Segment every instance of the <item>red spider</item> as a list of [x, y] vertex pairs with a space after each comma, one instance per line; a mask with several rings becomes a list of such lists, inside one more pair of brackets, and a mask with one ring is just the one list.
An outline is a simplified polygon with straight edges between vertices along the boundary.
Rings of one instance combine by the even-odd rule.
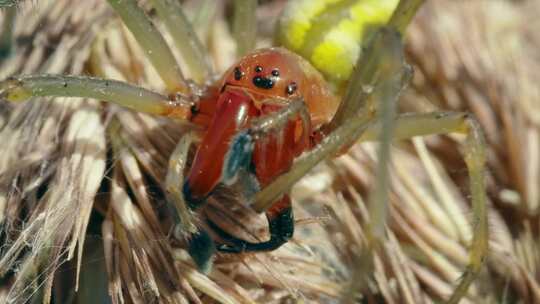
[[[321, 75], [302, 58], [282, 48], [260, 49], [244, 57], [223, 76], [219, 88], [210, 90], [188, 117], [192, 121], [203, 126], [205, 131], [182, 189], [183, 195], [189, 209], [195, 209], [202, 205], [219, 183], [230, 184], [235, 181], [239, 171], [243, 170], [243, 177], [251, 180], [246, 192], [254, 193], [265, 187], [278, 176], [290, 169], [294, 159], [306, 150], [315, 146], [322, 136], [319, 131], [320, 127], [331, 120], [338, 105], [338, 100], [330, 91]], [[218, 250], [230, 252], [274, 250], [284, 243], [293, 235], [294, 223], [289, 194], [283, 194], [266, 212], [271, 234], [270, 240], [259, 243], [252, 243], [227, 235], [215, 225], [210, 224], [224, 238], [234, 245], [218, 245]], [[205, 234], [198, 233], [190, 242], [197, 248], [189, 251], [201, 267], [208, 262], [197, 258], [201, 253], [201, 245], [192, 243], [210, 240]], [[268, 134], [265, 138], [257, 139], [258, 134], [266, 134], [272, 128], [280, 128], [280, 134]], [[261, 124], [261, 117], [271, 118], [265, 124]], [[254, 127], [257, 123], [262, 125], [258, 130]], [[210, 243], [209, 250], [214, 247]]]

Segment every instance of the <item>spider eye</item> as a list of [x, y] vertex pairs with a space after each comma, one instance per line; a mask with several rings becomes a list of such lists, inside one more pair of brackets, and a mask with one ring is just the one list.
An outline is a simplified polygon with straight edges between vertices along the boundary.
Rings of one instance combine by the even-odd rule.
[[259, 73], [263, 71], [263, 68], [260, 66], [256, 66], [255, 68], [255, 72]]
[[288, 95], [292, 95], [297, 89], [297, 84], [295, 82], [291, 82], [286, 88], [286, 92]]
[[241, 80], [244, 75], [244, 72], [241, 71], [239, 67], [236, 67], [234, 70], [234, 79], [237, 81]]
[[256, 87], [264, 89], [272, 89], [274, 85], [274, 82], [269, 78], [265, 78], [258, 76], [257, 76], [253, 78], [253, 83]]
[[280, 73], [278, 69], [273, 69], [275, 70], [272, 70], [271, 74], [273, 75], [271, 76], [278, 77], [280, 76]]

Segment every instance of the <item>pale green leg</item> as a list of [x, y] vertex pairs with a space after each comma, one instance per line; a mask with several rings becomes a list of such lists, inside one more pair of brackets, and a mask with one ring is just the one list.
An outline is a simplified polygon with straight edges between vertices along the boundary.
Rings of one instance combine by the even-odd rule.
[[487, 255], [488, 249], [488, 227], [486, 191], [484, 182], [486, 155], [486, 147], [483, 134], [477, 121], [467, 113], [456, 113], [440, 112], [442, 113], [418, 114], [417, 124], [411, 124], [416, 119], [411, 114], [402, 120], [400, 135], [410, 137], [418, 135], [425, 135], [424, 129], [430, 130], [434, 133], [449, 133], [453, 132], [462, 133], [467, 136], [464, 148], [464, 156], [468, 169], [470, 181], [470, 191], [472, 198], [472, 204], [474, 217], [473, 236], [472, 242], [470, 248], [469, 264], [463, 274], [457, 287], [450, 298], [447, 303], [456, 304], [465, 296], [469, 287], [477, 276]]
[[206, 50], [197, 36], [191, 24], [187, 19], [178, 0], [152, 0], [153, 5], [157, 11], [159, 17], [163, 21], [174, 41], [175, 46], [181, 53], [190, 70], [192, 78], [199, 84], [203, 84], [207, 81], [209, 81], [212, 74], [210, 63], [207, 57]]
[[257, 29], [256, 10], [257, 4], [257, 0], [235, 0], [235, 5], [233, 29], [233, 34], [237, 44], [237, 55], [241, 56], [245, 55], [254, 49], [255, 45]]
[[404, 36], [406, 29], [420, 7], [426, 0], [401, 0], [395, 10], [389, 21], [387, 26], [394, 28]]
[[197, 137], [194, 132], [190, 132], [182, 136], [175, 149], [170, 156], [169, 159], [167, 174], [165, 182], [165, 188], [168, 202], [172, 204], [175, 210], [175, 215], [180, 216], [177, 220], [179, 225], [176, 227], [174, 233], [176, 238], [181, 239], [198, 230], [193, 220], [193, 216], [187, 206], [182, 190], [185, 181], [184, 178], [184, 173], [190, 148], [196, 141]]
[[13, 5], [3, 9], [4, 19], [3, 17], [2, 29], [0, 33], [0, 60], [6, 58], [10, 55], [13, 50], [14, 46], [13, 35], [15, 20], [16, 18], [17, 6], [13, 4]]
[[[465, 146], [464, 156], [468, 169], [470, 181], [470, 188], [474, 218], [474, 225], [473, 238], [470, 248], [469, 264], [462, 276], [458, 285], [447, 303], [456, 304], [465, 296], [469, 287], [480, 271], [488, 251], [488, 227], [486, 190], [484, 181], [486, 157], [484, 137], [478, 122], [467, 113], [453, 112], [435, 112], [422, 114], [404, 114], [399, 116], [396, 121], [396, 130], [393, 140], [400, 140], [418, 136], [437, 134], [460, 133], [467, 135]], [[373, 140], [380, 135], [380, 125], [375, 125], [367, 130], [361, 137], [361, 141]]]
[[[303, 99], [298, 99], [289, 103], [289, 105], [277, 112], [257, 118], [252, 120], [248, 132], [254, 135], [261, 135], [269, 132], [272, 130], [278, 130], [284, 126], [289, 121], [299, 117], [303, 123], [304, 129], [308, 128], [309, 120], [309, 114]], [[272, 99], [267, 99], [262, 102], [268, 104], [272, 104]], [[305, 131], [303, 135], [309, 135]]]
[[[383, 42], [387, 45], [387, 49], [381, 53], [379, 58], [381, 61], [377, 70], [378, 76], [382, 78], [380, 84], [374, 89], [376, 90], [371, 98], [374, 102], [373, 106], [377, 112], [377, 121], [380, 125], [376, 138], [379, 142], [377, 163], [374, 187], [369, 194], [369, 221], [365, 225], [365, 233], [367, 246], [360, 256], [356, 258], [351, 284], [343, 299], [343, 303], [356, 303], [356, 292], [367, 289], [368, 280], [374, 271], [374, 256], [382, 248], [386, 235], [386, 225], [388, 216], [390, 179], [388, 165], [391, 161], [391, 143], [394, 135], [396, 110], [397, 101], [402, 91], [408, 84], [412, 76], [412, 69], [405, 63], [400, 35], [389, 35]], [[369, 132], [369, 125], [365, 131]]]
[[180, 68], [171, 50], [163, 37], [155, 27], [150, 19], [138, 5], [136, 0], [108, 0], [109, 3], [122, 19], [124, 23], [131, 32], [164, 82], [169, 93], [173, 94], [178, 92], [188, 94], [189, 88], [183, 76]]
[[183, 119], [188, 119], [191, 112], [192, 103], [188, 100], [179, 100], [171, 101], [167, 97], [155, 92], [120, 81], [98, 78], [82, 76], [42, 75], [35, 76], [26, 76], [15, 78], [10, 78], [0, 82], [0, 98], [13, 102], [21, 102], [33, 97], [40, 96], [63, 97], [77, 97], [92, 98], [113, 103], [136, 110], [140, 112], [168, 116]]
[[174, 231], [174, 237], [180, 240], [186, 240], [187, 244], [187, 250], [200, 271], [208, 274], [211, 270], [216, 249], [216, 245], [210, 235], [203, 229], [199, 229], [194, 221], [195, 217], [189, 209], [184, 197], [182, 190], [184, 183], [184, 171], [188, 157], [190, 148], [198, 139], [197, 135], [193, 132], [189, 132], [182, 137], [170, 157], [165, 184], [167, 203], [172, 204], [173, 216], [177, 216]]
[[198, 2], [195, 14], [192, 18], [192, 24], [194, 29], [196, 29], [196, 33], [201, 37], [206, 37], [214, 17], [218, 11], [218, 7], [215, 2], [215, 0], [200, 0]]
[[380, 68], [386, 57], [385, 50], [388, 46], [390, 41], [397, 32], [402, 37], [407, 26], [424, 0], [401, 0], [393, 14], [385, 30], [380, 31], [366, 47], [359, 58], [355, 65], [357, 67], [351, 76], [342, 101], [334, 117], [324, 131], [328, 133], [334, 130], [348, 120], [354, 117], [358, 110], [371, 111], [371, 105], [368, 97], [372, 94], [374, 87], [380, 78]]
[[[432, 112], [428, 113], [406, 113], [398, 115], [395, 123], [397, 126], [393, 136], [392, 140], [396, 141], [408, 139], [418, 136], [422, 136], [451, 133], [456, 131], [457, 126], [461, 125], [463, 118], [468, 114], [461, 112]], [[381, 129], [382, 124], [378, 121], [369, 126], [364, 134], [359, 138], [358, 142], [374, 141], [378, 139]]]

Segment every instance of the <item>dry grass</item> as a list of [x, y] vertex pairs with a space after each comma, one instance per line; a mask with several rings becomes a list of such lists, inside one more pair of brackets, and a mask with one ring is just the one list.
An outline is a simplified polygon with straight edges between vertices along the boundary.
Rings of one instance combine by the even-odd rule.
[[[113, 303], [313, 303], [338, 302], [348, 288], [365, 242], [361, 224], [367, 220], [366, 195], [372, 185], [376, 154], [374, 145], [356, 146], [346, 155], [320, 166], [293, 189], [298, 224], [294, 241], [274, 252], [254, 255], [218, 255], [213, 272], [208, 277], [196, 272], [181, 243], [169, 240], [170, 214], [164, 202], [163, 185], [169, 153], [188, 126], [88, 100], [59, 98], [45, 102], [29, 102], [19, 106], [0, 102], [0, 303], [48, 300], [51, 293], [55, 303], [103, 303], [110, 294]], [[407, 52], [416, 69], [414, 83], [402, 102], [402, 111], [448, 109], [474, 112], [484, 129], [489, 146], [487, 179], [490, 202], [490, 255], [484, 271], [463, 303], [540, 303], [540, 256], [538, 211], [540, 202], [540, 155], [539, 46], [538, 1], [433, 1], [425, 6], [410, 29]], [[372, 283], [363, 292], [365, 303], [432, 303], [448, 295], [467, 261], [467, 245], [470, 240], [472, 216], [469, 205], [466, 167], [460, 156], [462, 138], [457, 136], [432, 137], [394, 144], [392, 168], [391, 209], [385, 250], [376, 257]], [[91, 74], [128, 81], [159, 90], [162, 86], [134, 41], [103, 1], [41, 1], [37, 4], [28, 3], [20, 9], [15, 31], [18, 43], [15, 54], [0, 63], [0, 80], [10, 75], [37, 73]], [[209, 34], [206, 42], [220, 72], [233, 61], [234, 46], [219, 14], [210, 23], [200, 22], [200, 29]], [[244, 228], [233, 220], [228, 207], [213, 201], [202, 216], [223, 218], [221, 224], [247, 236], [265, 234], [250, 227], [262, 227], [262, 218], [249, 216]], [[276, 12], [274, 4], [268, 4], [260, 8], [261, 29], [269, 29]], [[263, 33], [260, 44], [268, 43]], [[244, 214], [249, 210], [233, 210]]]

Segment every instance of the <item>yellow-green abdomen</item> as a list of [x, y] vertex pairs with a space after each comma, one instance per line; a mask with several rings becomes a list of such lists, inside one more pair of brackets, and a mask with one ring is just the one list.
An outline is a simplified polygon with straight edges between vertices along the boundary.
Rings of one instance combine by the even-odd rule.
[[291, 0], [286, 6], [278, 26], [277, 43], [301, 55], [308, 60], [320, 71], [324, 74], [327, 79], [337, 87], [341, 86], [351, 75], [355, 62], [360, 54], [362, 45], [378, 26], [386, 24], [400, 0]]

